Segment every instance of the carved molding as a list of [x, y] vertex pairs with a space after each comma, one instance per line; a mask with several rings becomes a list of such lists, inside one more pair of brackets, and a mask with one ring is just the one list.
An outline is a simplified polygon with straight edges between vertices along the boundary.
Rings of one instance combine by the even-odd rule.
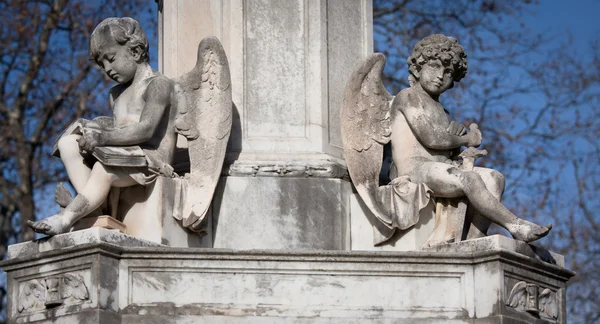
[[21, 284], [18, 301], [18, 312], [21, 313], [25, 311], [29, 311], [55, 307], [62, 305], [71, 305], [78, 304], [85, 300], [89, 300], [89, 292], [81, 277], [77, 275], [67, 273], [42, 279], [32, 279]]
[[335, 162], [325, 161], [305, 162], [255, 162], [245, 161], [243, 162], [236, 162], [223, 168], [222, 175], [227, 176], [242, 176], [293, 177], [305, 177], [349, 179], [347, 169], [343, 166]]
[[544, 288], [540, 287], [536, 284], [529, 284], [524, 281], [520, 281], [514, 285], [510, 293], [506, 302], [507, 306], [514, 308], [519, 311], [527, 312], [537, 317], [554, 320], [557, 320], [559, 310], [556, 292], [548, 288]]

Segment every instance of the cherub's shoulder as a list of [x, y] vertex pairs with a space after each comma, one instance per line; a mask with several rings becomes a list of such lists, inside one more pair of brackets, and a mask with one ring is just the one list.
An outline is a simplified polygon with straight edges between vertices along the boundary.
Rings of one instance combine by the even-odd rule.
[[402, 90], [398, 93], [397, 97], [399, 97], [402, 101], [409, 100], [413, 101], [418, 99], [419, 98], [419, 94], [416, 92], [414, 88], [410, 87]]
[[163, 75], [157, 73], [157, 75], [151, 77], [145, 80], [146, 86], [144, 93], [144, 97], [168, 97], [172, 93], [174, 86], [174, 81]]
[[416, 107], [420, 106], [421, 101], [418, 93], [411, 87], [402, 90], [397, 94], [394, 100], [394, 106], [398, 109], [402, 110], [409, 107]]
[[172, 89], [174, 85], [174, 81], [171, 79], [159, 73], [155, 74], [157, 75], [151, 77], [147, 79], [147, 88], [159, 88]]

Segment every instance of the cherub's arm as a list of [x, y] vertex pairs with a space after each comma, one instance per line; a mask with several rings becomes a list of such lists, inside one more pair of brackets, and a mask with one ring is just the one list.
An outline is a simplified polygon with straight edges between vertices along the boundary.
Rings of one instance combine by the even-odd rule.
[[448, 125], [442, 125], [434, 123], [421, 106], [421, 101], [417, 98], [405, 92], [401, 92], [395, 102], [393, 109], [399, 109], [405, 117], [409, 126], [417, 138], [425, 147], [436, 150], [446, 150], [458, 148], [462, 146], [479, 146], [481, 141], [481, 137], [474, 133], [470, 133], [460, 136], [447, 132]]
[[84, 123], [83, 126], [87, 128], [103, 131], [111, 130], [114, 126], [114, 122], [113, 118], [106, 116], [100, 116], [95, 118]]
[[134, 145], [143, 143], [151, 139], [154, 135], [156, 129], [160, 123], [166, 109], [170, 104], [170, 97], [172, 89], [172, 82], [165, 77], [157, 77], [149, 83], [143, 96], [145, 105], [140, 118], [140, 122], [132, 124], [122, 127], [116, 128], [111, 131], [104, 132], [103, 137], [102, 145]]
[[[100, 116], [90, 120], [86, 120], [82, 126], [89, 129], [103, 131], [112, 130], [114, 126], [114, 118], [107, 116]], [[111, 109], [113, 109], [114, 105], [115, 98], [121, 94], [125, 87], [123, 85], [119, 84], [110, 89], [109, 94], [109, 104]]]
[[79, 145], [87, 150], [91, 150], [98, 146], [108, 146], [112, 145], [116, 146], [135, 145], [143, 143], [151, 139], [154, 135], [155, 131], [161, 120], [167, 108], [170, 104], [170, 97], [173, 86], [171, 81], [164, 77], [157, 77], [149, 83], [143, 96], [145, 103], [139, 122], [122, 127], [114, 128], [110, 130], [99, 132], [89, 132], [87, 137], [84, 133]]

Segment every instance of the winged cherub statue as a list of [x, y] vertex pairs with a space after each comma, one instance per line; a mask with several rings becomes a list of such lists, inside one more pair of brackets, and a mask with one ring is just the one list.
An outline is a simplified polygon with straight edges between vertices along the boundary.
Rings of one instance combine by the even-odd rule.
[[[439, 96], [464, 77], [467, 71], [467, 55], [456, 39], [436, 33], [427, 37], [416, 44], [408, 61], [410, 87], [393, 96], [383, 86], [381, 76], [385, 63], [385, 55], [377, 53], [367, 57], [352, 74], [345, 90], [341, 116], [342, 134], [345, 158], [351, 178], [361, 198], [378, 220], [376, 227], [381, 236], [376, 238], [376, 244], [381, 244], [391, 237], [396, 229], [407, 229], [418, 221], [420, 211], [424, 209], [431, 199], [466, 197], [470, 206], [475, 209], [469, 238], [485, 236], [491, 221], [507, 229], [515, 239], [530, 242], [546, 236], [552, 225], [541, 226], [519, 218], [507, 209], [500, 201], [504, 186], [504, 176], [495, 170], [471, 166], [482, 136], [476, 124], [471, 124], [469, 129], [459, 123], [450, 120], [447, 112], [439, 102]], [[382, 165], [383, 146], [391, 141], [393, 164], [391, 174], [392, 181], [388, 185], [379, 186], [379, 175]], [[455, 154], [462, 147], [470, 147], [462, 156], [469, 155], [471, 167], [461, 167]]]
[[113, 117], [100, 117], [93, 120], [78, 120], [63, 133], [55, 146], [55, 154], [60, 156], [78, 196], [58, 202], [64, 208], [59, 214], [28, 224], [36, 232], [51, 235], [67, 232], [78, 220], [95, 211], [105, 202], [112, 188], [123, 188], [139, 185], [146, 186], [156, 181], [157, 177], [178, 177], [172, 166], [179, 134], [187, 138], [191, 172], [184, 179], [187, 194], [178, 213], [185, 227], [195, 231], [202, 231], [202, 226], [219, 177], [231, 128], [232, 117], [231, 86], [228, 62], [220, 42], [214, 37], [205, 38], [199, 46], [196, 66], [188, 73], [178, 79], [172, 80], [153, 70], [148, 63], [148, 42], [145, 34], [138, 22], [128, 17], [104, 19], [95, 29], [90, 38], [89, 57], [112, 79], [118, 83], [109, 93]]

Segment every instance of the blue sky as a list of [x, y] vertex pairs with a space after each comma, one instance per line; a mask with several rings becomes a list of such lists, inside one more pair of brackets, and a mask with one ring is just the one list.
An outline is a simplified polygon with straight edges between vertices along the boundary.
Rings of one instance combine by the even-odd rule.
[[578, 48], [585, 47], [591, 41], [598, 39], [600, 36], [600, 0], [541, 0], [537, 6], [536, 11], [526, 15], [526, 21], [530, 28], [538, 32], [549, 32], [566, 38], [566, 32], [570, 32], [573, 34], [575, 43]]

